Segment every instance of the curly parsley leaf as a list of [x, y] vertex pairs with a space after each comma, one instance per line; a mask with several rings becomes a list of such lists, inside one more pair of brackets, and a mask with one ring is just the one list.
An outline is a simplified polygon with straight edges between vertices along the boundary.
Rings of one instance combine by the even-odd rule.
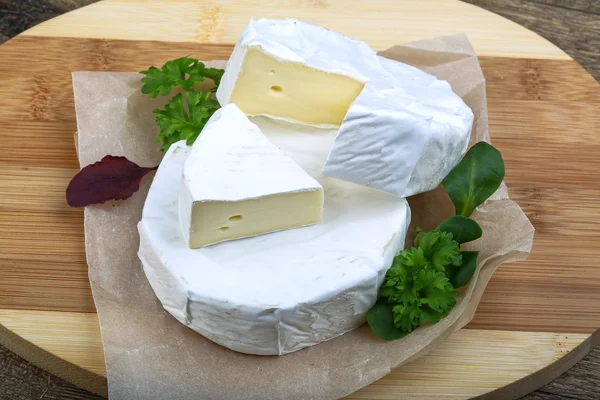
[[419, 248], [423, 250], [424, 257], [430, 261], [436, 271], [444, 272], [446, 266], [461, 266], [462, 258], [460, 253], [459, 244], [453, 240], [453, 234], [445, 232], [434, 230], [427, 233], [420, 242]]
[[424, 258], [422, 249], [412, 248], [401, 252], [394, 260], [392, 266], [386, 273], [386, 279], [381, 289], [381, 297], [388, 298], [391, 303], [410, 303], [418, 300], [420, 287], [414, 284], [414, 271], [423, 266], [428, 262]]
[[393, 306], [392, 310], [394, 321], [395, 326], [401, 329], [404, 333], [409, 333], [418, 327], [420, 322], [421, 312], [422, 312], [418, 303], [401, 303]]
[[423, 269], [418, 272], [419, 283], [422, 287], [421, 292], [423, 293], [423, 297], [421, 300], [421, 305], [426, 305], [432, 310], [442, 315], [448, 310], [456, 304], [456, 300], [457, 292], [444, 272], [435, 271], [431, 269]]
[[183, 57], [178, 59], [170, 61], [164, 64], [161, 69], [152, 66], [147, 70], [139, 72], [145, 75], [141, 80], [143, 84], [141, 93], [148, 94], [155, 99], [159, 94], [163, 96], [168, 95], [174, 87], [180, 87], [187, 91], [193, 91], [195, 83], [202, 82], [206, 78], [212, 79], [215, 83], [214, 92], [219, 85], [224, 69], [208, 68], [201, 62], [195, 59], [187, 57]]
[[220, 84], [224, 71], [223, 69], [211, 68], [205, 68], [203, 74], [203, 76], [207, 78], [212, 79], [215, 84], [215, 85], [211, 90], [211, 92], [215, 93], [217, 89]]
[[187, 145], [192, 145], [210, 118], [219, 107], [218, 101], [210, 99], [210, 93], [206, 92], [190, 92], [182, 94], [178, 94], [166, 105], [164, 110], [156, 109], [153, 111], [156, 115], [156, 122], [159, 127], [160, 131], [157, 141], [162, 143], [161, 150], [166, 151], [172, 144], [181, 140], [186, 140]]
[[[422, 235], [419, 245], [410, 249], [404, 250], [395, 258], [391, 267], [387, 272], [385, 279], [380, 291], [380, 298], [386, 301], [391, 307], [385, 307], [378, 303], [367, 315], [367, 320], [377, 335], [387, 340], [400, 337], [397, 328], [406, 335], [421, 325], [428, 323], [435, 323], [445, 316], [455, 304], [458, 293], [450, 281], [446, 269], [458, 268], [461, 264], [462, 258], [458, 243], [452, 239], [452, 234], [435, 230]], [[390, 325], [390, 315], [383, 315], [385, 311], [391, 309], [393, 326]]]

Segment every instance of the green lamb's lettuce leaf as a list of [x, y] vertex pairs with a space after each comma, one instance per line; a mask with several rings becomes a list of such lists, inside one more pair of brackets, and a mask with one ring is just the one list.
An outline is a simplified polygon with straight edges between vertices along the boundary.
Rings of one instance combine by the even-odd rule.
[[395, 325], [394, 320], [393, 310], [394, 305], [390, 303], [385, 299], [379, 299], [375, 305], [367, 312], [367, 321], [374, 332], [379, 338], [386, 340], [395, 340], [403, 337], [407, 335], [407, 333]]
[[441, 223], [437, 228], [440, 231], [451, 233], [454, 240], [460, 244], [476, 240], [482, 236], [482, 230], [477, 222], [470, 218], [459, 215], [455, 215], [448, 218]]
[[467, 284], [476, 272], [479, 251], [460, 251], [460, 244], [476, 240], [482, 236], [482, 230], [478, 223], [469, 217], [475, 208], [489, 198], [498, 188], [504, 177], [504, 164], [500, 153], [489, 144], [482, 142], [472, 147], [461, 161], [442, 182], [455, 207], [456, 215], [444, 220], [434, 231], [426, 232], [417, 228], [413, 247], [402, 251], [395, 257], [380, 289], [379, 299], [375, 305], [367, 314], [367, 321], [377, 336], [386, 340], [393, 340], [403, 337], [422, 325], [436, 323], [446, 316], [455, 304], [458, 293], [457, 289]]
[[499, 151], [489, 144], [485, 142], [479, 142], [470, 148], [459, 164], [450, 172], [443, 181], [442, 185], [448, 193], [455, 207], [456, 215], [469, 217], [475, 208], [491, 196], [498, 188], [504, 178], [505, 172], [503, 159]]
[[478, 251], [461, 251], [463, 261], [461, 266], [453, 271], [450, 276], [450, 280], [452, 284], [455, 288], [459, 288], [465, 286], [470, 280], [474, 274], [477, 265], [477, 261], [479, 253]]

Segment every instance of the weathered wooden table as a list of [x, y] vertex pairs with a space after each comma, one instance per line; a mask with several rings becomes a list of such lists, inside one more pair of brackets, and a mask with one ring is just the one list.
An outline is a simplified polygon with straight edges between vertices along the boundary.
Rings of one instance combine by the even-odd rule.
[[[558, 45], [583, 65], [596, 79], [600, 79], [600, 0], [468, 0], [469, 3], [475, 4], [509, 18], [535, 31]], [[33, 366], [0, 346], [0, 399], [95, 399], [100, 398], [77, 388]], [[89, 4], [94, 0], [25, 0], [16, 2], [12, 0], [0, 0], [0, 43], [23, 30], [44, 20], [83, 5]], [[600, 349], [596, 349], [587, 357], [558, 379], [545, 387], [525, 397], [526, 400], [547, 399], [600, 399]]]

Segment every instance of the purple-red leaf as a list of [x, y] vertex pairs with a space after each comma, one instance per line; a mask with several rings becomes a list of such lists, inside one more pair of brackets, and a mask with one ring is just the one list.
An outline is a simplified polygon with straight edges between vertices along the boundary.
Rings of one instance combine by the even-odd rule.
[[93, 204], [100, 204], [110, 200], [123, 200], [128, 198], [138, 191], [141, 180], [146, 174], [158, 168], [154, 167], [149, 168], [141, 167], [130, 161], [125, 157], [107, 155], [100, 161], [85, 167], [77, 174], [73, 178], [70, 182], [66, 190], [66, 195], [67, 203], [72, 207], [82, 207]]

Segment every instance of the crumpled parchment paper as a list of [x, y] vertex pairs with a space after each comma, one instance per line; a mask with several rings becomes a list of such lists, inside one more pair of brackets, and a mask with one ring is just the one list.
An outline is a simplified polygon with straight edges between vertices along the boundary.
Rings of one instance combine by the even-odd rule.
[[[144, 178], [141, 190], [128, 200], [87, 207], [85, 211], [85, 239], [90, 281], [100, 322], [109, 383], [109, 395], [112, 400], [153, 399], [261, 399], [332, 399], [344, 396], [384, 376], [393, 368], [425, 354], [471, 320], [491, 275], [501, 263], [525, 259], [531, 250], [534, 229], [519, 206], [510, 200], [505, 185], [472, 214], [483, 228], [483, 237], [467, 246], [481, 251], [476, 273], [448, 317], [437, 324], [423, 327], [401, 340], [386, 343], [377, 338], [366, 325], [330, 341], [282, 357], [239, 354], [217, 345], [181, 324], [164, 311], [147, 281], [137, 256], [139, 239], [136, 227], [152, 177]], [[161, 159], [152, 109], [163, 104], [165, 99], [152, 100], [140, 93], [140, 74], [130, 73], [77, 72], [73, 76], [78, 129], [78, 151], [81, 167], [101, 159], [106, 154], [123, 155], [142, 166], [156, 166]], [[382, 52], [383, 56], [413, 65], [450, 82], [453, 88], [474, 111], [475, 118], [472, 141], [489, 140], [484, 76], [472, 48], [464, 34], [399, 45]], [[454, 211], [445, 191], [438, 190], [409, 198], [413, 216], [413, 225], [430, 230]], [[224, 67], [225, 61], [214, 61], [211, 66]]]

